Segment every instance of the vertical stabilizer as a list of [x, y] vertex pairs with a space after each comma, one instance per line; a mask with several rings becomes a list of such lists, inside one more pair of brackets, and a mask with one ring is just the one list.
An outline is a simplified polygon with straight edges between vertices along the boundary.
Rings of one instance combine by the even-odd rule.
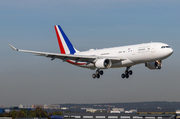
[[60, 26], [61, 25], [56, 25], [55, 27], [54, 25], [56, 33], [58, 42], [60, 49], [61, 54], [73, 54], [77, 52], [78, 52], [73, 46], [72, 44], [64, 32]]

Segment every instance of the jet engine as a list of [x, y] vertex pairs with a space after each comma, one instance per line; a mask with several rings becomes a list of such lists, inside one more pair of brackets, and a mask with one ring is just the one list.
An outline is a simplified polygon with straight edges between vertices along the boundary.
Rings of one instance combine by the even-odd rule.
[[149, 62], [145, 63], [145, 66], [149, 68], [150, 69], [161, 69], [162, 65], [162, 61], [156, 61], [154, 62]]
[[95, 63], [95, 67], [99, 68], [100, 69], [105, 69], [110, 68], [112, 64], [111, 60], [107, 59], [98, 59]]

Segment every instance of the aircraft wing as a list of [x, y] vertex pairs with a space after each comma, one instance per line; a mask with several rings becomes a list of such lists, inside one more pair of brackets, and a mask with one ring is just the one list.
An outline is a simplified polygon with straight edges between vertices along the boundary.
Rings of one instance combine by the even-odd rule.
[[56, 58], [60, 59], [64, 61], [71, 60], [75, 60], [77, 62], [81, 61], [84, 62], [93, 63], [97, 60], [95, 59], [105, 58], [109, 59], [113, 62], [117, 62], [125, 60], [127, 60], [119, 57], [103, 56], [87, 55], [78, 55], [64, 54], [54, 53], [44, 52], [32, 51], [28, 50], [24, 50], [18, 49], [9, 44], [10, 47], [14, 50], [22, 52], [32, 53], [36, 55], [37, 56], [42, 56], [47, 57], [52, 59], [50, 60], [54, 60]]

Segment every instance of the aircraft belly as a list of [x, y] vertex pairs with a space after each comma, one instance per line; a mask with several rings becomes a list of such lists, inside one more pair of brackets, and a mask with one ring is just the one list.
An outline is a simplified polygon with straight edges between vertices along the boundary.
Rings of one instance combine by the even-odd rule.
[[[86, 64], [84, 65], [79, 65], [79, 67], [91, 69], [93, 69], [93, 70], [97, 68], [94, 66], [95, 65], [91, 63], [87, 65]], [[78, 66], [77, 64], [76, 66]]]
[[125, 60], [117, 63], [113, 63], [111, 67], [112, 68], [126, 67], [130, 66], [135, 65], [135, 63], [128, 59]]

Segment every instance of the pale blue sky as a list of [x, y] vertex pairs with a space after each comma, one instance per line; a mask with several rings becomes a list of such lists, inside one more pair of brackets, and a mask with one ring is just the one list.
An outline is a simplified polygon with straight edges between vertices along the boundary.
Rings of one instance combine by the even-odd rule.
[[[0, 0], [0, 51], [1, 55], [0, 62], [0, 92], [1, 98], [0, 105], [38, 104], [71, 103], [82, 103], [127, 102], [150, 101], [180, 101], [180, 97], [179, 93], [180, 87], [179, 59], [180, 53], [179, 48], [180, 40], [180, 1], [176, 0], [171, 1], [167, 0], [80, 0], [30, 0]], [[132, 67], [134, 74], [127, 80], [121, 79], [121, 75], [126, 68], [111, 69], [105, 70], [104, 75], [99, 79], [95, 80], [91, 78], [93, 70], [79, 68], [63, 62], [57, 59], [53, 61], [44, 57], [37, 57], [27, 53], [17, 52], [11, 50], [8, 44], [12, 44], [18, 48], [31, 50], [53, 52], [58, 53], [59, 50], [54, 28], [57, 24], [61, 26], [70, 40], [76, 48], [81, 51], [93, 48], [99, 48], [119, 46], [143, 43], [154, 41], [163, 42], [171, 45], [174, 50], [173, 55], [167, 59], [163, 61], [163, 66], [161, 70], [149, 70], [143, 64]]]

